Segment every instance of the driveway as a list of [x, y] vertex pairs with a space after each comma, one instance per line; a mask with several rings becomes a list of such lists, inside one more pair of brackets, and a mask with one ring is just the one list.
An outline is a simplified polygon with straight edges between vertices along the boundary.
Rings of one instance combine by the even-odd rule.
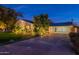
[[58, 34], [59, 35], [54, 35], [43, 37], [44, 38], [38, 37], [27, 40], [22, 41], [10, 44], [2, 46], [0, 46], [0, 54], [8, 54], [15, 55], [19, 54], [26, 55], [74, 55], [75, 54], [71, 48], [70, 44], [70, 40], [69, 40], [68, 36], [63, 34], [64, 35], [60, 34], [62, 35]]

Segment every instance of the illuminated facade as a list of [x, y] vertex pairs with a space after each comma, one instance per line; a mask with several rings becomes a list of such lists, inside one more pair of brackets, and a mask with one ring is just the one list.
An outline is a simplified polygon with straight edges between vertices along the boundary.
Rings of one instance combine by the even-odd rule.
[[15, 31], [16, 33], [20, 33], [23, 32], [21, 33], [32, 32], [33, 30], [33, 25], [31, 21], [25, 20], [21, 20], [21, 19], [17, 21], [15, 25]]
[[[52, 24], [51, 23], [49, 28], [49, 33], [64, 33], [64, 34], [67, 34], [71, 32], [79, 32], [79, 27], [75, 25], [72, 22], [65, 22], [65, 23], [52, 23]], [[20, 32], [20, 31], [30, 31], [33, 32], [34, 26], [33, 26], [33, 22], [32, 21], [28, 21], [28, 20], [19, 20], [16, 22], [16, 25], [18, 25], [20, 27], [20, 29], [18, 29], [18, 32]], [[21, 30], [19, 31], [19, 30]]]
[[79, 30], [78, 26], [75, 25], [71, 22], [66, 22], [64, 23], [55, 23], [51, 24], [51, 26], [49, 28], [49, 32], [52, 33], [62, 33], [67, 34], [71, 32], [78, 32]]

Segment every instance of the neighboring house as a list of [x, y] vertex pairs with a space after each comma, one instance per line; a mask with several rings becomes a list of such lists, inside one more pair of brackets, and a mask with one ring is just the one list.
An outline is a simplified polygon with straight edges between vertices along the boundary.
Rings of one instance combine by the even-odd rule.
[[78, 32], [79, 31], [79, 27], [71, 22], [66, 22], [62, 23], [53, 23], [50, 25], [49, 32], [52, 33], [62, 33], [67, 34], [71, 32]]

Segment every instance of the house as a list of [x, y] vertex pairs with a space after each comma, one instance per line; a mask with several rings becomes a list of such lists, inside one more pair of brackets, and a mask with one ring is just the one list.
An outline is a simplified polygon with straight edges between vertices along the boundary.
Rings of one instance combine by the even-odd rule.
[[67, 34], [71, 32], [79, 32], [79, 26], [76, 25], [71, 22], [65, 22], [61, 23], [51, 23], [49, 28], [49, 32], [52, 33], [62, 33]]
[[21, 32], [32, 32], [33, 30], [33, 25], [32, 21], [31, 21], [24, 19], [20, 19], [16, 22], [15, 27], [15, 31], [20, 33]]
[[[59, 23], [51, 23], [49, 27], [49, 33], [57, 33], [62, 34], [60, 33], [67, 34], [71, 32], [79, 32], [79, 26], [78, 26], [72, 22], [63, 22]], [[28, 20], [22, 19], [24, 20], [21, 19], [17, 21], [16, 24], [16, 25], [20, 27], [18, 30], [24, 31], [33, 31], [34, 28], [33, 23], [33, 22]], [[21, 31], [19, 31], [19, 32], [20, 32]]]

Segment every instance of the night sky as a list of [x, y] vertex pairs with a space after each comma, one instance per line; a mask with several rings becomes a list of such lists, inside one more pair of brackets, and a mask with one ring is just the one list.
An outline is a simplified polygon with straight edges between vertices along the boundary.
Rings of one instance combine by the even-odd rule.
[[48, 14], [49, 15], [49, 19], [50, 19], [54, 22], [67, 22], [72, 20], [70, 19], [74, 19], [75, 24], [76, 23], [79, 23], [79, 5], [75, 4], [77, 5], [73, 4], [8, 4], [10, 5], [3, 4], [3, 6], [4, 6], [15, 9], [16, 11], [22, 13], [23, 15], [23, 19], [25, 19], [32, 20], [33, 18], [33, 16], [41, 14]]

